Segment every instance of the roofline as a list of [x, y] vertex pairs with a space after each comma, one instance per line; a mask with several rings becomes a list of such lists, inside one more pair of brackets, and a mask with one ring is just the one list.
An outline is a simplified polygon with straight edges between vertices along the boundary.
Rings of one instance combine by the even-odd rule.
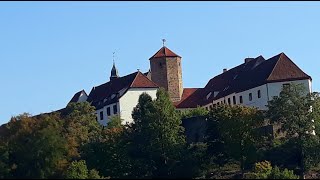
[[157, 86], [158, 89], [160, 86], [151, 80], [145, 75], [139, 71], [137, 71], [137, 73], [134, 79], [131, 83], [129, 87], [130, 88], [132, 88], [132, 85], [136, 79], [138, 75], [138, 73], [139, 73], [146, 78], [148, 79], [146, 80], [148, 80], [154, 84], [156, 86]]
[[238, 93], [246, 91], [250, 89], [256, 88], [256, 87], [264, 85], [269, 83], [284, 82], [291, 81], [302, 80], [306, 80], [311, 78], [301, 77], [303, 78], [292, 78], [288, 79], [276, 80], [268, 80], [263, 83], [261, 83], [253, 87], [242, 89], [244, 90], [239, 91], [235, 91], [228, 94], [224, 96], [218, 98], [214, 98], [211, 100], [216, 100], [222, 98], [223, 98], [230, 95], [234, 93]]
[[178, 55], [176, 56], [167, 56], [157, 57], [153, 57], [153, 55], [150, 59], [149, 57], [149, 60], [158, 59], [170, 57], [177, 57], [182, 58], [182, 57]]

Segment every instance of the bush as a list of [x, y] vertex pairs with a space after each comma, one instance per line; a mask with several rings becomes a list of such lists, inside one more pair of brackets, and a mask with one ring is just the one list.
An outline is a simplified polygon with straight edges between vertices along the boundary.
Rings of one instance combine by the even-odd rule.
[[244, 179], [299, 179], [299, 176], [295, 175], [292, 170], [285, 169], [282, 171], [276, 166], [273, 168], [272, 169], [271, 163], [267, 161], [265, 161], [261, 162], [255, 163], [255, 166], [253, 172], [248, 173], [244, 174]]

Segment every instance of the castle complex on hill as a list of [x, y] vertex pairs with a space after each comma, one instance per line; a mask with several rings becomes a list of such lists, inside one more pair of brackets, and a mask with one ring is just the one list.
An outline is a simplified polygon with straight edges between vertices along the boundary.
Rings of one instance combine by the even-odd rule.
[[111, 72], [110, 81], [98, 86], [93, 87], [89, 95], [83, 90], [76, 93], [69, 102], [82, 102], [87, 101], [96, 108], [97, 121], [101, 124], [106, 126], [111, 116], [116, 115], [120, 115], [123, 120], [122, 124], [133, 122], [131, 115], [133, 108], [137, 105], [139, 97], [143, 92], [148, 93], [154, 100], [156, 97], [156, 92], [159, 87], [163, 87], [168, 93], [175, 107], [179, 110], [193, 109], [199, 106], [208, 109], [220, 104], [252, 106], [265, 111], [267, 103], [275, 96], [278, 96], [284, 86], [288, 86], [292, 83], [301, 83], [307, 88], [308, 92], [312, 92], [311, 85], [312, 78], [301, 70], [298, 66], [283, 53], [277, 55], [266, 60], [261, 56], [254, 58], [246, 58], [242, 64], [228, 70], [224, 68], [222, 73], [209, 80], [205, 87], [201, 88], [184, 88], [182, 78], [181, 57], [163, 45], [164, 46], [150, 58], [150, 70], [144, 74], [139, 71], [120, 77], [114, 63]]

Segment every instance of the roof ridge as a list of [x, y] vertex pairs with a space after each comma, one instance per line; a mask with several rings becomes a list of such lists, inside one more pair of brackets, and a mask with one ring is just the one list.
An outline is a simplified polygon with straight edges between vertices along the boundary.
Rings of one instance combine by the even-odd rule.
[[274, 65], [272, 70], [268, 76], [265, 80], [268, 80], [274, 71], [276, 66], [277, 66], [277, 65], [279, 61], [280, 58], [281, 60], [281, 54], [283, 53], [279, 53], [279, 54], [268, 59], [269, 60], [270, 60], [275, 57], [278, 56], [280, 57], [278, 58], [276, 64]]
[[131, 83], [130, 83], [129, 87], [133, 87], [132, 86], [138, 75], [139, 71], [136, 71], [138, 72], [134, 72], [136, 73], [135, 77]]
[[136, 76], [132, 82], [129, 87], [133, 87], [131, 86], [133, 85], [135, 81], [138, 76], [138, 74], [141, 74], [142, 76], [143, 77], [148, 81], [152, 83], [154, 83], [152, 84], [158, 87], [160, 87], [160, 86], [151, 80], [145, 75], [139, 71], [138, 70]]
[[283, 52], [280, 54], [284, 56], [294, 65], [302, 72], [307, 76], [309, 76], [309, 77], [312, 81], [312, 77], [307, 74], [297, 65], [284, 53]]

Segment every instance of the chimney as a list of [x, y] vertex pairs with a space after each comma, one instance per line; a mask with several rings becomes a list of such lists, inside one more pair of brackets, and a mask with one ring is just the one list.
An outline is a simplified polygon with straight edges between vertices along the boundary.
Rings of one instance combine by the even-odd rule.
[[223, 70], [223, 73], [227, 71], [227, 69], [225, 67]]
[[247, 63], [253, 60], [255, 58], [245, 58], [245, 63]]

